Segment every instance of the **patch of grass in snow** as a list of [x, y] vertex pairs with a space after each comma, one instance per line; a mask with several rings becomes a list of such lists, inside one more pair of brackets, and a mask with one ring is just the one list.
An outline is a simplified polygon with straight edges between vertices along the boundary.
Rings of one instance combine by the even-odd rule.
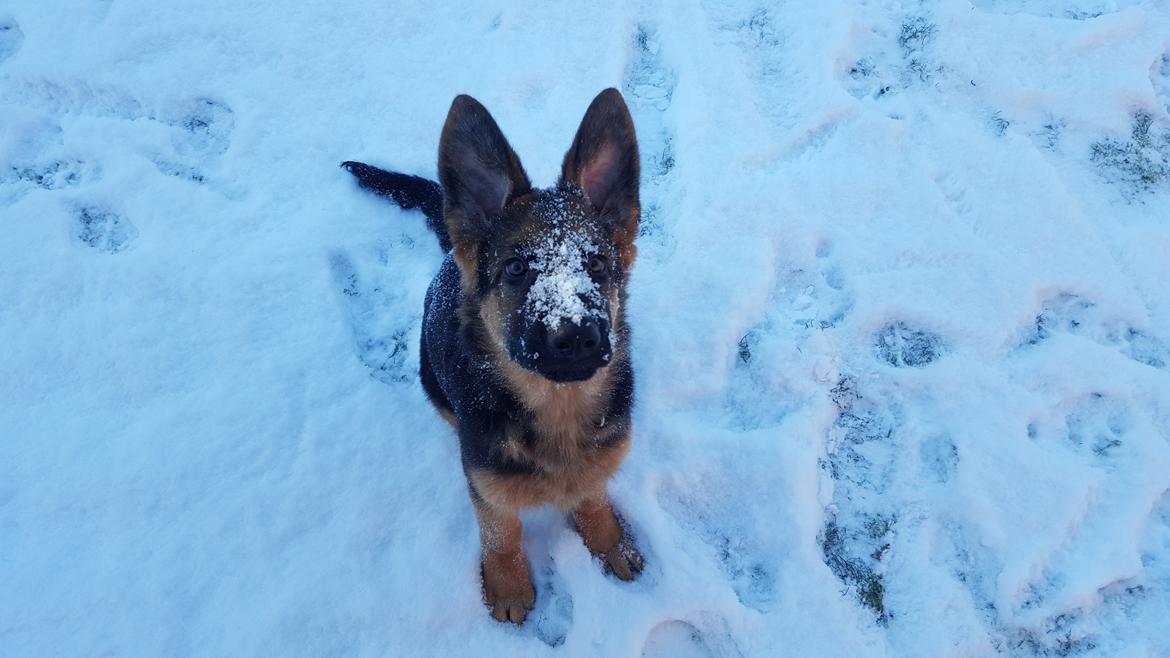
[[945, 351], [944, 341], [939, 335], [925, 330], [911, 329], [902, 322], [889, 324], [874, 336], [874, 347], [876, 355], [882, 360], [895, 367], [922, 367], [938, 359]]
[[902, 24], [898, 40], [903, 56], [907, 61], [907, 70], [911, 77], [915, 77], [922, 82], [926, 82], [935, 74], [942, 70], [942, 66], [935, 66], [930, 63], [925, 53], [937, 34], [937, 26], [926, 18], [921, 16], [907, 17]]
[[1065, 657], [1085, 653], [1094, 649], [1098, 646], [1091, 636], [1080, 633], [1073, 627], [1078, 617], [1073, 614], [1061, 614], [1052, 618], [1040, 629], [1027, 628], [1018, 630], [1010, 640], [1010, 649], [1013, 654], [1026, 653], [1033, 656], [1052, 656]]
[[[884, 599], [883, 577], [872, 568], [870, 560], [879, 561], [889, 546], [884, 540], [894, 520], [883, 517], [875, 517], [867, 520], [860, 531], [839, 525], [836, 519], [830, 519], [824, 527], [821, 538], [821, 544], [826, 564], [845, 585], [856, 594], [860, 603], [874, 612], [879, 622], [884, 623], [888, 620]], [[853, 550], [858, 542], [869, 543], [879, 542], [867, 558], [857, 556]]]
[[994, 135], [998, 137], [1003, 137], [1006, 133], [1011, 124], [1011, 121], [1003, 117], [1002, 112], [998, 110], [991, 112], [987, 122], [989, 128]]
[[921, 16], [909, 17], [903, 21], [899, 37], [899, 44], [907, 56], [920, 52], [932, 41], [937, 32], [937, 26]]
[[834, 498], [819, 539], [825, 563], [845, 586], [845, 590], [854, 593], [861, 605], [873, 611], [879, 623], [885, 624], [891, 616], [884, 598], [883, 561], [891, 547], [892, 532], [897, 520], [897, 511], [887, 505], [886, 490], [894, 447], [889, 443], [897, 423], [896, 412], [889, 408], [878, 408], [864, 402], [853, 377], [843, 376], [829, 394], [840, 412], [830, 432], [830, 448], [822, 466], [834, 481]]
[[1144, 194], [1153, 193], [1170, 185], [1170, 130], [1164, 128], [1159, 131], [1154, 129], [1153, 115], [1145, 111], [1139, 111], [1134, 114], [1130, 140], [1106, 138], [1091, 144], [1091, 161], [1099, 167], [1106, 180], [1120, 187], [1123, 194], [1132, 202]]

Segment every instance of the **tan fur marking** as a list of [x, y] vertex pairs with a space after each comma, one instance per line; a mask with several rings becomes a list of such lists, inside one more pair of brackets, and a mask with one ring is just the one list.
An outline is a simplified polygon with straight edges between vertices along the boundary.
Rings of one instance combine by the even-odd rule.
[[510, 361], [501, 368], [508, 385], [520, 401], [535, 417], [535, 423], [542, 436], [559, 443], [576, 444], [585, 438], [585, 434], [593, 429], [593, 421], [597, 420], [609, 402], [612, 386], [609, 367], [601, 369], [588, 380], [579, 383], [559, 384], [551, 381], [536, 373], [524, 369]]
[[460, 240], [454, 244], [452, 253], [461, 275], [464, 292], [470, 296], [475, 294], [477, 286], [476, 280], [479, 262], [479, 244], [473, 240]]
[[608, 298], [610, 305], [610, 316], [612, 324], [611, 330], [615, 333], [620, 332], [622, 328], [622, 321], [624, 317], [621, 306], [620, 291], [615, 288], [610, 291]]
[[493, 508], [514, 511], [550, 503], [564, 511], [571, 511], [584, 500], [604, 493], [606, 483], [621, 464], [629, 448], [628, 436], [612, 446], [599, 449], [583, 450], [567, 465], [553, 472], [544, 472], [532, 475], [502, 475], [483, 470], [471, 470], [469, 476], [475, 489]]
[[510, 363], [503, 333], [503, 318], [500, 308], [500, 299], [493, 294], [484, 299], [479, 308], [479, 315], [483, 326], [486, 331], [491, 342], [490, 348], [493, 352], [493, 361], [499, 361], [506, 358]]
[[522, 463], [526, 462], [530, 460], [530, 454], [524, 444], [521, 427], [515, 424], [510, 424], [505, 430], [505, 434], [502, 446], [502, 453], [504, 457], [510, 460]]
[[436, 406], [436, 409], [442, 418], [451, 425], [453, 429], [457, 430], [457, 421], [452, 411]]
[[[506, 384], [519, 400], [535, 417], [537, 428], [544, 436], [559, 442], [577, 443], [581, 441], [584, 433], [591, 431], [592, 422], [599, 419], [601, 413], [609, 401], [612, 390], [612, 365], [599, 369], [588, 381], [573, 383], [556, 383], [513, 362], [504, 351], [493, 354], [494, 364], [502, 374]], [[611, 364], [622, 362], [625, 358], [623, 345], [615, 345], [611, 359]]]
[[535, 593], [531, 580], [528, 561], [523, 551], [521, 522], [514, 512], [503, 511], [473, 497], [473, 501], [480, 532], [482, 551], [482, 574], [485, 599], [493, 617], [500, 621], [511, 621], [518, 624], [524, 621], [527, 611], [532, 609], [535, 601]]
[[[628, 274], [632, 268], [637, 256], [637, 245], [632, 242], [627, 242], [623, 243], [619, 243], [619, 257], [622, 263], [624, 271]], [[633, 223], [637, 226], [637, 220]]]

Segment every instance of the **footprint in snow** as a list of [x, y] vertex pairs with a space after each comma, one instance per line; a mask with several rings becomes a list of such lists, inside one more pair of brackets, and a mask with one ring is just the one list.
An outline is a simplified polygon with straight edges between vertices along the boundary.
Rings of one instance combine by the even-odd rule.
[[8, 165], [6, 173], [0, 174], [0, 207], [10, 205], [34, 189], [53, 190], [76, 187], [100, 178], [100, 171], [95, 164], [81, 159], [65, 157], [18, 162]]
[[[697, 481], [669, 482], [660, 491], [658, 497], [662, 508], [675, 519], [678, 524], [701, 539], [710, 549], [719, 567], [741, 604], [759, 612], [769, 611], [777, 595], [777, 578], [767, 556], [775, 551], [763, 546], [750, 530], [756, 510], [744, 509], [742, 504], [717, 495], [694, 495], [693, 491], [731, 491], [736, 487], [721, 479], [719, 475], [700, 476]], [[766, 482], [757, 482], [757, 490], [767, 489]], [[728, 510], [739, 507], [739, 520]]]
[[955, 214], [960, 217], [964, 217], [970, 214], [973, 209], [973, 204], [968, 195], [968, 188], [962, 179], [961, 175], [949, 168], [940, 172], [933, 177], [934, 182]]
[[799, 345], [812, 334], [835, 328], [845, 320], [854, 305], [854, 298], [848, 290], [845, 275], [833, 256], [834, 246], [830, 240], [823, 240], [816, 246], [815, 253], [816, 261], [805, 266], [795, 263], [784, 263], [780, 269], [761, 318], [738, 342], [738, 366], [751, 368], [757, 362], [761, 346], [769, 338], [776, 338]]
[[947, 435], [932, 435], [923, 441], [919, 448], [920, 461], [925, 475], [939, 484], [944, 484], [950, 481], [954, 475], [960, 460], [958, 450], [954, 443]]
[[413, 376], [413, 363], [409, 358], [408, 334], [414, 327], [414, 318], [401, 319], [390, 312], [396, 306], [399, 296], [374, 282], [368, 281], [348, 253], [336, 252], [330, 257], [330, 267], [333, 279], [348, 315], [348, 320], [354, 340], [356, 356], [371, 370], [371, 376], [384, 383], [406, 382]]
[[663, 621], [651, 629], [644, 643], [641, 654], [642, 658], [738, 658], [743, 655], [731, 636], [725, 619], [712, 613], [703, 612], [697, 614], [691, 621], [678, 619]]
[[641, 654], [643, 658], [712, 658], [714, 654], [708, 645], [703, 634], [690, 623], [679, 620], [670, 620], [659, 624], [652, 629], [646, 640]]
[[557, 647], [564, 644], [573, 622], [573, 599], [564, 583], [556, 572], [555, 565], [550, 557], [547, 565], [540, 567], [533, 565], [534, 583], [537, 592], [536, 607], [529, 615], [528, 620], [536, 637], [549, 647]]
[[1129, 420], [1125, 406], [1098, 393], [1092, 393], [1078, 405], [1078, 408], [1066, 416], [1065, 422], [1068, 442], [1079, 451], [1086, 451], [1100, 459], [1110, 459], [1123, 449], [1128, 437]]
[[1134, 421], [1129, 406], [1122, 400], [1097, 392], [1092, 392], [1074, 399], [1062, 405], [1063, 422], [1055, 423], [1032, 422], [1027, 428], [1027, 435], [1031, 440], [1060, 446], [1083, 457], [1091, 463], [1106, 470], [1112, 470], [1116, 465], [1116, 459], [1126, 453]]
[[988, 13], [1003, 14], [1020, 14], [1081, 21], [1087, 20], [1098, 17], [1106, 13], [1101, 6], [1105, 3], [1084, 3], [1083, 7], [1078, 2], [1062, 3], [1052, 2], [1048, 0], [971, 0], [975, 9]]
[[[49, 78], [27, 78], [15, 81], [5, 89], [6, 100], [44, 116], [57, 117], [64, 115], [102, 117], [132, 122], [143, 121], [156, 122], [171, 128], [170, 145], [156, 144], [151, 158], [160, 173], [193, 183], [207, 186], [228, 198], [237, 198], [243, 194], [237, 187], [217, 179], [214, 170], [220, 159], [230, 148], [235, 127], [235, 113], [227, 103], [217, 99], [198, 97], [164, 103], [162, 108], [153, 107], [122, 88], [73, 80], [62, 81]], [[66, 169], [84, 163], [87, 170], [102, 171], [101, 162], [89, 163], [65, 153], [52, 160], [41, 158], [26, 163], [27, 177], [56, 180], [52, 167]], [[0, 20], [0, 60], [23, 40], [16, 22]], [[68, 143], [68, 135], [62, 134], [56, 140], [63, 145]], [[14, 177], [0, 173], [0, 185]], [[5, 202], [8, 195], [0, 195], [0, 202]]]
[[1043, 344], [1057, 334], [1068, 334], [1085, 338], [1101, 345], [1113, 348], [1126, 358], [1157, 369], [1165, 369], [1170, 363], [1170, 347], [1160, 339], [1147, 332], [1124, 323], [1107, 321], [1095, 303], [1076, 294], [1062, 293], [1045, 301], [1029, 327], [1023, 330], [1023, 339], [1017, 349], [1022, 350]]
[[172, 111], [164, 121], [179, 128], [171, 140], [178, 152], [199, 155], [214, 156], [223, 154], [230, 146], [235, 124], [234, 112], [227, 104], [217, 100], [206, 98], [196, 98], [184, 103], [182, 107]]
[[1166, 112], [1170, 114], [1170, 50], [1161, 54], [1157, 60], [1151, 65], [1150, 74], [1151, 83], [1154, 89], [1163, 102]]
[[740, 338], [737, 344], [737, 355], [724, 404], [724, 416], [729, 427], [737, 431], [751, 431], [777, 425], [798, 406], [785, 372], [787, 360], [791, 358], [793, 349], [799, 350], [812, 338], [840, 326], [847, 318], [854, 305], [854, 299], [842, 270], [833, 254], [834, 244], [825, 239], [815, 247], [815, 259], [781, 259], [767, 303], [762, 305], [759, 319]]
[[161, 173], [197, 184], [211, 184], [212, 188], [231, 198], [238, 196], [240, 191], [216, 182], [211, 172], [220, 158], [230, 147], [235, 127], [234, 111], [224, 102], [207, 98], [196, 98], [185, 102], [165, 114], [161, 121], [176, 128], [171, 140], [176, 158], [159, 157], [155, 159], [155, 165]]
[[640, 244], [653, 247], [647, 253], [661, 262], [670, 258], [675, 245], [663, 217], [669, 214], [670, 208], [663, 208], [663, 200], [669, 201], [674, 195], [672, 184], [676, 162], [673, 130], [668, 124], [665, 113], [669, 110], [677, 82], [677, 75], [664, 61], [654, 27], [639, 24], [635, 33], [631, 57], [627, 64], [622, 86], [631, 105], [631, 111], [638, 126], [643, 178], [643, 208], [639, 231]]
[[83, 244], [104, 253], [114, 254], [125, 250], [138, 235], [137, 229], [128, 219], [117, 213], [107, 209], [95, 206], [84, 206], [75, 211], [74, 237]]
[[0, 207], [10, 205], [35, 189], [56, 190], [80, 186], [101, 179], [101, 172], [96, 163], [75, 155], [65, 148], [61, 125], [39, 116], [31, 120], [16, 119], [7, 125], [9, 148], [0, 150], [6, 152], [0, 158]]
[[19, 25], [14, 19], [8, 18], [0, 18], [0, 63], [8, 59], [19, 51], [24, 42], [24, 35]]
[[910, 328], [901, 321], [887, 325], [875, 334], [873, 344], [877, 357], [894, 367], [922, 367], [936, 361], [944, 352], [946, 348], [943, 339], [937, 334], [926, 330]]

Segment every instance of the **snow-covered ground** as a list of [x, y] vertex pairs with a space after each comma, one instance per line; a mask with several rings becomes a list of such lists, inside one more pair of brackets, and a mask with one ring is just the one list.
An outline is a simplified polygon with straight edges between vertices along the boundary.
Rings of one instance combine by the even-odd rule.
[[[92, 0], [7, 0], [0, 7], [0, 656], [959, 656], [1020, 655], [1170, 656], [1170, 6], [1163, 0], [911, 0], [390, 3]], [[630, 585], [605, 576], [560, 514], [546, 508], [524, 517], [539, 599], [534, 617], [520, 629], [492, 621], [480, 599], [479, 544], [452, 431], [427, 405], [415, 372], [423, 293], [442, 256], [420, 217], [358, 190], [337, 162], [351, 158], [433, 177], [439, 128], [454, 95], [471, 92], [493, 112], [538, 184], [550, 184], [587, 103], [605, 86], [622, 88], [634, 112], [643, 151], [643, 227], [629, 301], [638, 388], [633, 451], [610, 489], [647, 558], [647, 573]]]

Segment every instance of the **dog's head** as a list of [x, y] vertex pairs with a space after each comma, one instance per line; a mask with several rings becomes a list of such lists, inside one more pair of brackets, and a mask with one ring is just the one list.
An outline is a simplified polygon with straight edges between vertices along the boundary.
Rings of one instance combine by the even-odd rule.
[[634, 243], [640, 214], [638, 152], [632, 118], [618, 90], [606, 89], [593, 100], [563, 161], [561, 177], [555, 188], [534, 190], [519, 160], [488, 111], [471, 96], [458, 96], [452, 105], [442, 133], [438, 168], [445, 195], [445, 217], [467, 299], [476, 301], [474, 308], [487, 334], [488, 347], [520, 366], [555, 382], [585, 381], [610, 363], [622, 346], [624, 286], [636, 253]]

